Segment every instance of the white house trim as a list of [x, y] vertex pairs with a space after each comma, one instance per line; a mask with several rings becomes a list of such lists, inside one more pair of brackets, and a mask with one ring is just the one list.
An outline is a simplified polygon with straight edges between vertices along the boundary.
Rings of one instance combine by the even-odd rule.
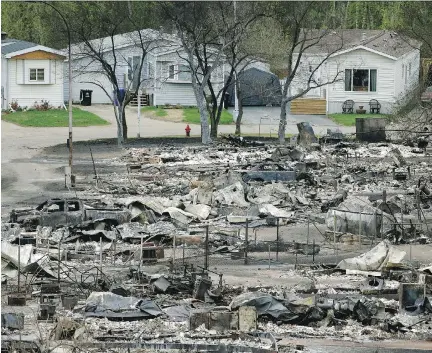
[[380, 55], [396, 61], [399, 59], [395, 57], [381, 52], [367, 47], [362, 45], [358, 45], [360, 46], [355, 46], [355, 47], [340, 51], [329, 56], [331, 57], [335, 57], [344, 54], [348, 53], [355, 50], [361, 49]]
[[12, 58], [16, 56], [25, 54], [36, 51], [43, 51], [65, 57], [61, 51], [57, 50], [47, 47], [39, 45], [37, 46], [36, 46], [28, 48], [18, 51], [13, 52], [5, 55], [4, 57], [8, 59]]

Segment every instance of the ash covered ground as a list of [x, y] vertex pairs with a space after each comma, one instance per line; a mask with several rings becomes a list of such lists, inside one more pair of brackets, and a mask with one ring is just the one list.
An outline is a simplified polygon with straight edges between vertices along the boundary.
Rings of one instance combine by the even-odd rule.
[[[92, 144], [93, 162], [86, 144], [76, 146], [76, 185], [67, 192], [59, 185], [47, 182], [45, 186], [46, 194], [29, 200], [18, 200], [4, 212], [2, 227], [2, 327], [4, 348], [35, 344], [42, 351], [49, 349], [66, 352], [78, 349], [89, 351], [166, 350], [255, 352], [336, 351], [345, 345], [366, 351], [407, 351], [406, 341], [413, 351], [429, 350], [432, 330], [431, 284], [432, 222], [430, 181], [432, 167], [429, 150], [395, 143], [359, 143], [347, 140], [316, 144], [306, 140], [281, 147], [270, 141], [257, 141], [226, 137], [209, 146], [199, 145], [197, 141], [154, 140], [143, 147], [139, 141], [121, 150], [102, 144]], [[63, 146], [44, 150], [44, 159], [55, 165], [67, 152]]]

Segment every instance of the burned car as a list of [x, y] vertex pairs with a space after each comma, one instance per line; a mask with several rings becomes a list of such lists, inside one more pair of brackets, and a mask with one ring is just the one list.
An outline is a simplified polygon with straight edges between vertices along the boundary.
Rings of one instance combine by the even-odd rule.
[[55, 229], [64, 226], [76, 226], [88, 221], [107, 220], [115, 224], [128, 223], [131, 219], [131, 215], [130, 211], [124, 209], [92, 208], [84, 204], [82, 200], [76, 199], [49, 199], [32, 210], [14, 211], [13, 209], [10, 215], [10, 222], [20, 224], [28, 231], [34, 231], [37, 226], [49, 226]]

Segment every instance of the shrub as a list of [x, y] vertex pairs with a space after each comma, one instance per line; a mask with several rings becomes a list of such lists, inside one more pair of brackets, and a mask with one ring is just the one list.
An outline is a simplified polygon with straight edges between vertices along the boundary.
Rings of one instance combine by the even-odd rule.
[[53, 108], [49, 105], [49, 101], [47, 100], [41, 100], [39, 105], [37, 101], [35, 101], [34, 108], [39, 111], [46, 111]]
[[11, 104], [10, 102], [10, 106], [11, 110], [16, 111], [22, 110], [22, 109], [19, 105], [17, 100], [12, 99]]

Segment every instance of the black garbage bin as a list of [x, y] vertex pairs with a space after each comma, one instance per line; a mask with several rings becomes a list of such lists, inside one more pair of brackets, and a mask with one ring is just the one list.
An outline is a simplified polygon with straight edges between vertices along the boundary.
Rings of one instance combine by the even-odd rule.
[[91, 106], [92, 94], [92, 90], [82, 90], [84, 89], [80, 90], [80, 97], [81, 105], [86, 106]]

